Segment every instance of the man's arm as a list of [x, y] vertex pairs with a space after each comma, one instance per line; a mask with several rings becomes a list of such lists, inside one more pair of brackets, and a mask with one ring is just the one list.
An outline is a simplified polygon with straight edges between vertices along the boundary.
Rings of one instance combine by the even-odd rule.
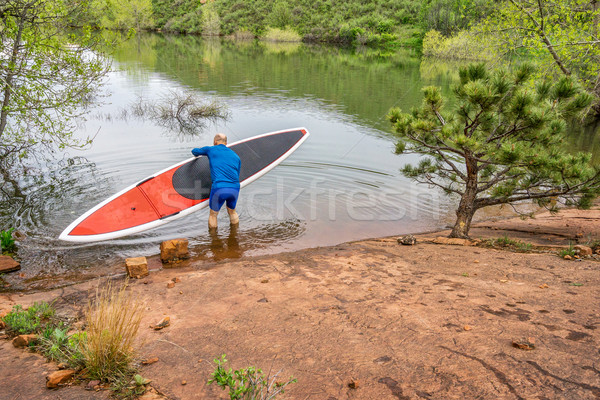
[[208, 148], [209, 150], [210, 146], [204, 146], [206, 147], [199, 148], [195, 148], [191, 151], [193, 155], [197, 157], [201, 155], [208, 155]]

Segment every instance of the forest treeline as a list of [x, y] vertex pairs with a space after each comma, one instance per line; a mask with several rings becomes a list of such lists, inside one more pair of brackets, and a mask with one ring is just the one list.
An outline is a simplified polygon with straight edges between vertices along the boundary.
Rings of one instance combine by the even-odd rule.
[[210, 35], [228, 35], [248, 37], [263, 37], [271, 31], [294, 31], [296, 39], [306, 41], [383, 46], [399, 44], [420, 47], [425, 31], [434, 30], [449, 35], [489, 15], [493, 8], [493, 2], [482, 0], [379, 0], [366, 2], [359, 0], [298, 0], [294, 1], [280, 0], [240, 0], [236, 1], [224, 0], [94, 0], [93, 5], [94, 22], [105, 27], [116, 29], [159, 30], [170, 32]]
[[526, 0], [377, 0], [371, 1], [351, 0], [91, 0], [91, 25], [122, 30], [146, 30], [244, 38], [261, 38], [279, 41], [321, 42], [389, 48], [408, 46], [418, 49], [424, 56], [439, 59], [477, 60], [502, 65], [525, 59], [538, 64], [538, 79], [554, 79], [558, 76], [574, 76], [579, 84], [595, 95], [594, 114], [600, 114], [600, 0], [542, 0], [533, 2]]

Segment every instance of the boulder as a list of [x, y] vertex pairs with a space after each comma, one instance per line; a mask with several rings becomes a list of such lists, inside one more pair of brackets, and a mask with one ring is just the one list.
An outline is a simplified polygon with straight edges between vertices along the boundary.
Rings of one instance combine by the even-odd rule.
[[149, 274], [148, 270], [148, 266], [147, 262], [146, 257], [137, 257], [133, 258], [129, 258], [125, 260], [127, 273], [129, 277], [139, 279], [148, 275]]
[[20, 335], [14, 338], [12, 342], [13, 346], [19, 348], [28, 346], [30, 343], [35, 342], [36, 338], [37, 340], [37, 335], [33, 334], [29, 334], [25, 335]]
[[162, 242], [160, 246], [161, 256], [161, 261], [164, 263], [171, 263], [187, 259], [190, 257], [188, 249], [188, 239], [173, 239]]
[[72, 378], [76, 371], [69, 369], [59, 370], [52, 373], [46, 377], [47, 382], [46, 383], [47, 388], [56, 388], [60, 385], [64, 384]]
[[578, 251], [578, 254], [583, 257], [584, 256], [591, 256], [593, 253], [592, 249], [590, 247], [582, 245], [575, 245], [574, 248], [574, 250]]
[[0, 273], [4, 273], [13, 272], [21, 269], [20, 264], [11, 257], [10, 256], [0, 255]]

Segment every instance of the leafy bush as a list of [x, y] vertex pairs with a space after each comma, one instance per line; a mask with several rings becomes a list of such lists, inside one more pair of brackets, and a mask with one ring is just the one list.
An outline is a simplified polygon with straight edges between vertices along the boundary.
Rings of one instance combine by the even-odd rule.
[[105, 381], [114, 381], [117, 377], [130, 375], [132, 368], [131, 364], [135, 357], [137, 346], [135, 341], [143, 314], [143, 305], [134, 298], [131, 293], [125, 290], [126, 286], [119, 290], [109, 285], [102, 290], [97, 292], [95, 301], [90, 304], [86, 313], [87, 339], [84, 343], [81, 350], [86, 369], [90, 378]]
[[226, 354], [222, 354], [221, 359], [213, 359], [217, 366], [214, 372], [210, 375], [213, 377], [209, 379], [208, 384], [217, 383], [218, 386], [225, 390], [229, 389], [230, 400], [268, 400], [276, 398], [277, 395], [283, 394], [286, 386], [298, 381], [292, 377], [285, 383], [278, 382], [277, 378], [280, 372], [276, 373], [273, 377], [265, 376], [261, 370], [254, 367], [250, 367], [233, 371], [232, 369], [226, 370], [223, 365], [227, 363]]
[[273, 6], [273, 10], [269, 16], [269, 22], [273, 27], [285, 29], [289, 25], [292, 23], [293, 16], [289, 6], [287, 2], [283, 1], [279, 1]]
[[12, 232], [14, 231], [14, 228], [11, 228], [5, 231], [4, 230], [0, 231], [0, 241], [2, 252], [11, 252], [15, 250], [16, 250], [15, 240], [12, 236]]
[[47, 325], [51, 325], [55, 312], [54, 308], [46, 302], [36, 302], [26, 310], [23, 309], [21, 305], [15, 305], [10, 313], [1, 319], [6, 323], [9, 332], [16, 334], [28, 334], [41, 332]]
[[[424, 56], [442, 59], [469, 60], [490, 60], [496, 56], [491, 50], [492, 46], [484, 43], [481, 38], [477, 37], [469, 31], [461, 31], [449, 37], [445, 37], [438, 31], [433, 30], [426, 33], [423, 40], [422, 51]], [[492, 38], [486, 38], [486, 40], [492, 40]]]
[[266, 32], [263, 37], [264, 40], [279, 42], [299, 42], [302, 40], [299, 34], [292, 29], [288, 29], [268, 28]]

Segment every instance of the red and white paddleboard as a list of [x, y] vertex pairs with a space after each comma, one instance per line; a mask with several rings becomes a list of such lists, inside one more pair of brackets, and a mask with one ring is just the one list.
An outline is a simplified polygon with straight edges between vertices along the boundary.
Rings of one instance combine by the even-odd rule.
[[[209, 163], [206, 156], [191, 158], [169, 167], [132, 185], [104, 201], [88, 211], [68, 226], [60, 235], [58, 239], [74, 242], [92, 242], [117, 238], [154, 228], [184, 216], [208, 206], [208, 200], [211, 184]], [[261, 177], [284, 160], [306, 140], [309, 134], [304, 127], [263, 134], [233, 143], [228, 146], [237, 153], [241, 160], [240, 183], [243, 187]]]

